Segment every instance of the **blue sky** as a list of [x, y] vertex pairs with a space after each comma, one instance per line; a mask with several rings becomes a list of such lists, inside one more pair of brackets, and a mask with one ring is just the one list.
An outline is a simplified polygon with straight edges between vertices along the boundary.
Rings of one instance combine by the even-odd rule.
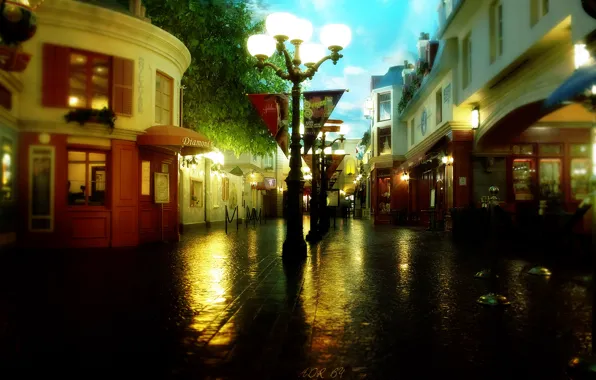
[[350, 92], [344, 94], [331, 118], [344, 120], [350, 127], [349, 138], [359, 138], [369, 127], [369, 121], [363, 118], [363, 105], [370, 92], [370, 75], [384, 75], [389, 67], [400, 64], [406, 59], [413, 61], [416, 48], [416, 42], [421, 32], [430, 33], [432, 38], [436, 29], [437, 9], [439, 0], [251, 0], [259, 17], [265, 18], [268, 13], [280, 11], [289, 12], [299, 17], [308, 19], [313, 23], [314, 31], [311, 41], [319, 42], [319, 29], [327, 23], [344, 23], [352, 29], [352, 43], [343, 51], [344, 57], [335, 66], [330, 62], [324, 62], [307, 89], [315, 90], [348, 88]]

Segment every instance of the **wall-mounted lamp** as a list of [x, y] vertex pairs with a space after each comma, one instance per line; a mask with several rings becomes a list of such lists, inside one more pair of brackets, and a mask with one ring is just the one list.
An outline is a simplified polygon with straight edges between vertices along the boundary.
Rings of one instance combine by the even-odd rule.
[[406, 172], [404, 172], [401, 177], [402, 182], [403, 181], [407, 181], [405, 182], [409, 181], [410, 178], [408, 173]]
[[312, 175], [310, 174], [305, 174], [304, 177], [305, 180], [308, 181], [312, 180]]
[[470, 122], [473, 129], [478, 129], [480, 122], [479, 107], [477, 106], [475, 107], [474, 107], [471, 113], [471, 117]]
[[452, 165], [454, 161], [454, 158], [451, 156], [443, 156], [442, 159], [442, 163], [446, 165]]
[[587, 48], [585, 44], [575, 44], [574, 47], [574, 58], [575, 68], [577, 69], [590, 63], [592, 60], [590, 53]]
[[278, 190], [280, 193], [283, 193], [283, 187], [279, 187]]

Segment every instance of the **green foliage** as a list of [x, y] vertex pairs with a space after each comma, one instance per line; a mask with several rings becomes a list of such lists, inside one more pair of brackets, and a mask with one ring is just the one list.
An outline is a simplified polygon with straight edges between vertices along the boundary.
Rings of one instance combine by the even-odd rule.
[[[267, 68], [261, 73], [254, 67], [255, 59], [247, 52], [246, 41], [250, 35], [263, 32], [264, 22], [253, 22], [249, 9], [244, 1], [225, 0], [144, 0], [148, 15], [154, 24], [174, 35], [186, 45], [192, 56], [192, 61], [182, 81], [182, 85], [186, 87], [184, 94], [184, 124], [203, 133], [213, 141], [218, 148], [232, 151], [238, 155], [245, 152], [257, 155], [265, 155], [275, 150], [275, 142], [248, 98], [247, 93], [279, 93], [288, 91], [287, 82], [276, 76], [274, 72]], [[283, 62], [277, 54], [271, 59], [279, 64]]]
[[115, 125], [116, 115], [110, 108], [104, 108], [100, 110], [94, 109], [75, 109], [68, 112], [64, 117], [67, 123], [72, 122], [76, 122], [83, 126], [86, 123], [95, 123], [102, 124], [106, 125], [110, 127], [112, 132]]
[[363, 147], [368, 147], [368, 146], [370, 143], [370, 131], [365, 131], [361, 140], [360, 145], [365, 146]]

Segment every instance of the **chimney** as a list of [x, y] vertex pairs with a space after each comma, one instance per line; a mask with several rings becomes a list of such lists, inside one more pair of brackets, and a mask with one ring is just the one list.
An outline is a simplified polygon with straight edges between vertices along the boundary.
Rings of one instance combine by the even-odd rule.
[[429, 34], [427, 33], [422, 32], [420, 35], [417, 45], [419, 54], [419, 60], [424, 61], [426, 62], [427, 58], [426, 49], [429, 42]]
[[438, 41], [432, 40], [434, 41], [430, 41], [427, 47], [427, 61], [429, 65], [429, 69], [431, 69], [432, 70], [438, 50], [439, 46], [439, 41]]

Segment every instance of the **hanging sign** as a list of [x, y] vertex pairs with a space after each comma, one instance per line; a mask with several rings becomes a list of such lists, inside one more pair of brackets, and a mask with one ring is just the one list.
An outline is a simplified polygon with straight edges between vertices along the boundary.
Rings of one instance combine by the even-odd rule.
[[346, 155], [344, 154], [331, 154], [333, 155], [329, 155], [331, 159], [331, 162], [327, 168], [327, 178], [331, 178], [339, 166]]
[[310, 91], [304, 92], [303, 110], [304, 118], [305, 136], [313, 136], [309, 139], [305, 138], [305, 152], [307, 152], [312, 146], [314, 139], [329, 118], [335, 107], [346, 90], [342, 89], [340, 90]]
[[251, 102], [260, 115], [262, 119], [265, 123], [272, 137], [276, 138], [276, 141], [286, 156], [288, 156], [288, 148], [289, 144], [288, 137], [287, 128], [285, 128], [288, 118], [288, 97], [283, 94], [249, 94], [248, 96]]

